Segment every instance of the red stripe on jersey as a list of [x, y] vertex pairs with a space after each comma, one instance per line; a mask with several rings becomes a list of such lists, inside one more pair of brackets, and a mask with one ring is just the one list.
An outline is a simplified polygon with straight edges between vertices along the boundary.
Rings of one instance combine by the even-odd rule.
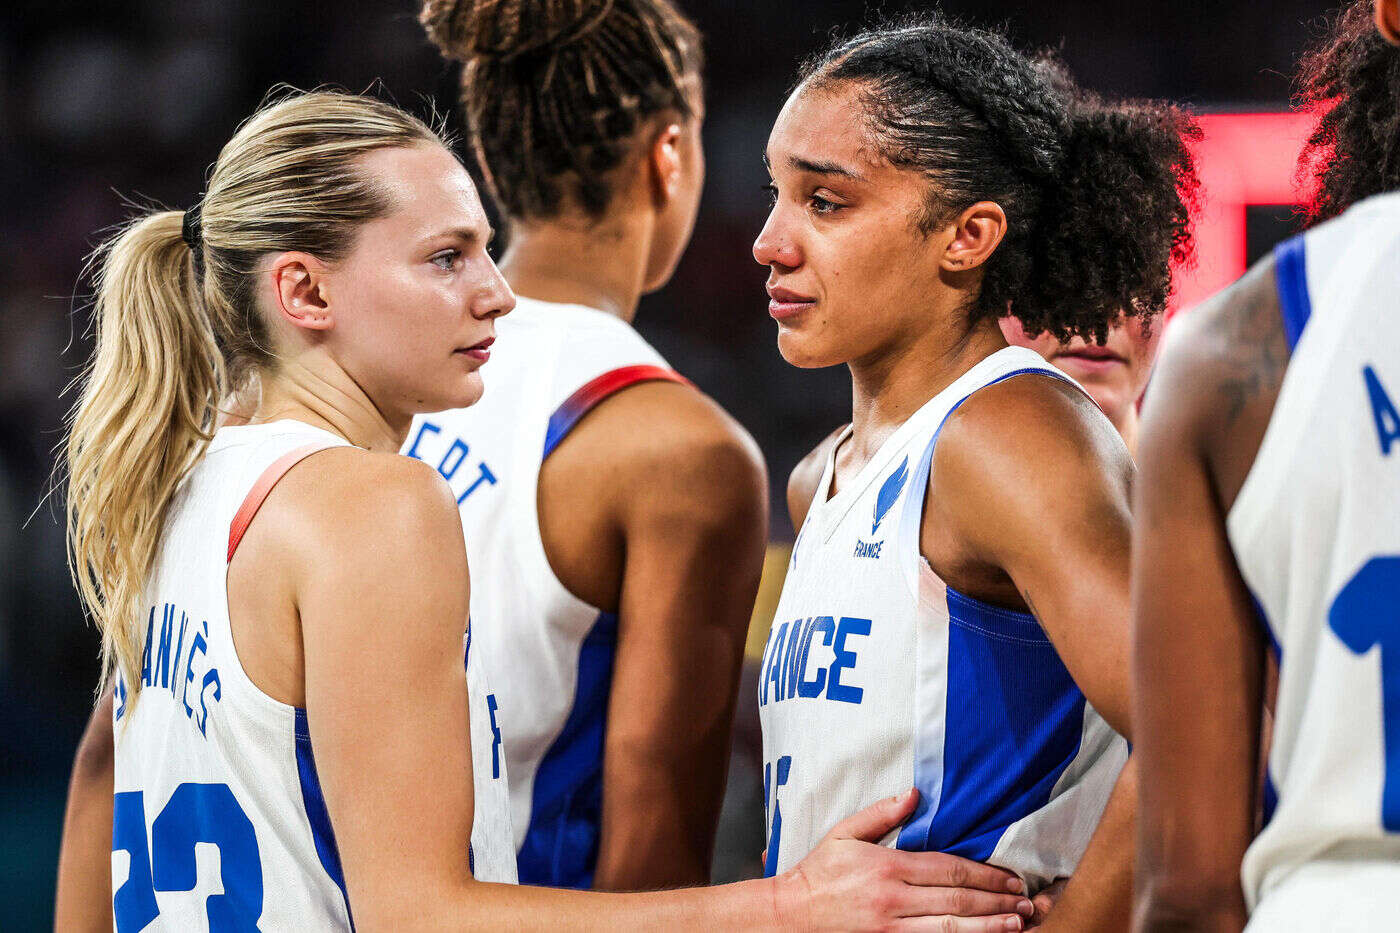
[[632, 365], [611, 370], [600, 375], [578, 389], [556, 409], [549, 420], [542, 458], [547, 458], [552, 451], [587, 412], [609, 396], [636, 383], [648, 381], [668, 381], [690, 386], [690, 381], [673, 370], [653, 365]]
[[230, 562], [250, 523], [274, 487], [291, 468], [309, 455], [336, 445], [314, 442], [288, 452], [268, 466], [259, 477], [236, 512], [230, 527], [226, 562]]

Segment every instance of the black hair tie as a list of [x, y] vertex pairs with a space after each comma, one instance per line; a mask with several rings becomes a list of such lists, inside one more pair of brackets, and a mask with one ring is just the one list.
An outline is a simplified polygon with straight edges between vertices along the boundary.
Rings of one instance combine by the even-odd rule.
[[201, 221], [202, 195], [195, 204], [184, 212], [182, 224], [182, 238], [191, 251], [194, 271], [197, 278], [202, 278], [203, 274], [202, 225]]

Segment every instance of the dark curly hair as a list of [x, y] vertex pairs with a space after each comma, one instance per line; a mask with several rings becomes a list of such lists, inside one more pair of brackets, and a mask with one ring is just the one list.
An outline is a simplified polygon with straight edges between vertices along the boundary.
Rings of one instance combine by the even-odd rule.
[[655, 114], [672, 110], [684, 118], [693, 115], [700, 93], [700, 32], [667, 0], [423, 0], [419, 18], [430, 38], [446, 57], [462, 61], [461, 97], [477, 159], [499, 204], [511, 218], [549, 218], [575, 203], [595, 219], [605, 212], [615, 191], [609, 174], [621, 164], [644, 120]]
[[1337, 216], [1353, 204], [1369, 196], [1400, 188], [1400, 48], [1390, 45], [1378, 33], [1373, 22], [1373, 0], [1358, 0], [1340, 13], [1326, 38], [1301, 58], [1298, 80], [1298, 104], [1320, 111], [1320, 121], [1305, 145], [1299, 173], [1315, 186], [1305, 212], [1309, 226]]
[[1198, 182], [1186, 142], [1200, 133], [1185, 111], [1159, 102], [1108, 102], [1075, 88], [1061, 67], [1048, 60], [1038, 63], [1016, 51], [1001, 34], [962, 25], [938, 15], [925, 15], [871, 28], [810, 58], [800, 69], [797, 86], [821, 87], [850, 81], [859, 86], [869, 128], [890, 163], [924, 172], [933, 183], [920, 226], [927, 232], [982, 199], [999, 203], [1008, 218], [1007, 235], [984, 267], [981, 286], [968, 311], [973, 321], [1015, 314], [1031, 334], [1049, 331], [1062, 341], [1077, 335], [1104, 342], [1110, 327], [1124, 314], [1149, 320], [1164, 308], [1171, 289], [1171, 264], [1190, 259], [1189, 217]]

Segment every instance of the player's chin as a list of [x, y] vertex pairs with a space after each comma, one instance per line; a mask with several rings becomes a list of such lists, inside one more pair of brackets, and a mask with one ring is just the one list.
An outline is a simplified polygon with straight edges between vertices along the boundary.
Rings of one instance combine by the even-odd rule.
[[426, 386], [414, 393], [414, 397], [419, 400], [417, 413], [423, 414], [468, 407], [478, 402], [484, 393], [485, 384], [481, 372], [474, 370], [466, 373], [458, 371], [449, 375], [430, 386]]
[[801, 368], [822, 368], [846, 362], [846, 357], [830, 346], [816, 334], [805, 333], [801, 330], [784, 325], [780, 325], [778, 337], [778, 348], [785, 361], [791, 365]]
[[463, 375], [456, 389], [456, 398], [452, 407], [467, 407], [479, 401], [485, 390], [485, 382], [480, 371], [476, 370]]

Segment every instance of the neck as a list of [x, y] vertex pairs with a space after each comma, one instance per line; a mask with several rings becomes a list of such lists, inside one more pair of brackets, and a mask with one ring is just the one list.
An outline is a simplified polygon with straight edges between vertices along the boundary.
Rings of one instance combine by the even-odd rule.
[[995, 322], [983, 322], [969, 329], [959, 314], [940, 315], [940, 324], [927, 328], [914, 339], [849, 364], [852, 376], [853, 403], [852, 418], [855, 453], [862, 459], [871, 454], [902, 424], [927, 402], [984, 358], [1008, 345]]
[[644, 288], [652, 230], [649, 217], [638, 214], [609, 215], [597, 222], [571, 216], [541, 222], [515, 221], [512, 226], [510, 245], [499, 264], [510, 285], [518, 294], [543, 301], [583, 305], [601, 310], [631, 323]]
[[333, 433], [364, 449], [397, 453], [407, 436], [412, 419], [411, 415], [389, 415], [379, 409], [359, 385], [337, 364], [321, 351], [312, 350], [283, 361], [275, 372], [263, 377], [258, 404], [248, 419], [248, 423], [263, 423], [286, 419], [300, 421]]
[[1136, 459], [1139, 417], [1136, 403], [1130, 403], [1120, 412], [1110, 419], [1127, 446], [1130, 456]]

